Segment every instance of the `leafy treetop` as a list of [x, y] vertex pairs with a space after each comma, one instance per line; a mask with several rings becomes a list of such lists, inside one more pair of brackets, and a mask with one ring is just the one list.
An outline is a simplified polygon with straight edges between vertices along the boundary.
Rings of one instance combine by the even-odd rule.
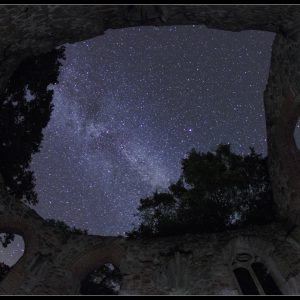
[[49, 121], [53, 107], [52, 102], [53, 90], [47, 88], [52, 84], [56, 84], [58, 81], [59, 69], [62, 64], [61, 60], [65, 59], [64, 51], [64, 47], [60, 47], [49, 52], [38, 56], [28, 58], [20, 64], [9, 80], [5, 90], [0, 95], [0, 172], [3, 177], [4, 183], [8, 191], [19, 199], [30, 204], [37, 204], [37, 195], [34, 190], [35, 184], [34, 172], [29, 169], [32, 155], [40, 150], [40, 145], [43, 137], [42, 129], [45, 128]]
[[146, 237], [176, 235], [187, 233], [207, 233], [239, 228], [252, 224], [265, 224], [275, 219], [275, 211], [267, 164], [267, 157], [263, 158], [262, 155], [256, 153], [254, 149], [250, 147], [250, 154], [243, 156], [232, 153], [230, 145], [221, 143], [214, 152], [201, 153], [192, 148], [187, 157], [182, 160], [182, 174], [177, 182], [170, 185], [167, 192], [154, 192], [152, 196], [140, 200], [140, 204], [138, 208], [138, 215], [140, 222], [132, 231], [128, 233], [128, 237]]

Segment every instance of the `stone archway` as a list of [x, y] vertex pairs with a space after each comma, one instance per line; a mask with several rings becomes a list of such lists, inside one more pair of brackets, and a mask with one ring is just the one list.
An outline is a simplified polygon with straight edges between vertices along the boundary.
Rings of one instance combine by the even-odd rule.
[[[7, 232], [20, 235], [23, 239], [25, 245], [23, 254], [15, 264], [9, 272], [1, 282], [0, 285], [0, 293], [4, 292], [14, 290], [18, 288], [21, 285], [25, 278], [26, 274], [24, 271], [26, 265], [30, 264], [34, 253], [35, 245], [37, 240], [34, 241], [34, 235], [28, 235], [29, 227], [25, 228], [21, 228], [17, 225], [21, 225], [23, 222], [24, 227], [26, 227], [26, 223], [22, 219], [18, 218], [11, 218], [2, 220], [6, 222], [6, 226], [1, 226], [3, 223], [1, 222], [0, 226], [0, 232]], [[7, 226], [7, 224], [11, 224], [11, 226]]]
[[112, 263], [117, 266], [120, 267], [122, 256], [122, 249], [114, 245], [108, 246], [110, 245], [100, 245], [95, 247], [86, 253], [85, 252], [78, 256], [74, 262], [69, 265], [66, 269], [68, 269], [75, 274], [81, 280], [87, 275], [94, 269], [106, 263]]
[[64, 262], [62, 266], [69, 275], [69, 281], [70, 289], [72, 289], [71, 293], [78, 293], [80, 286], [81, 282], [89, 273], [105, 264], [110, 263], [119, 268], [122, 274], [121, 262], [125, 258], [126, 254], [126, 250], [123, 244], [124, 242], [123, 238], [107, 237], [103, 237], [91, 236], [85, 240], [81, 241], [80, 249], [81, 251], [75, 254], [70, 256], [70, 253], [67, 248], [61, 255]]
[[34, 229], [39, 221], [42, 220], [39, 216], [34, 214], [31, 209], [27, 208], [27, 206], [6, 195], [6, 194], [2, 189], [2, 180], [0, 177], [0, 232], [12, 233], [22, 236], [25, 246], [24, 253], [0, 284], [0, 289], [1, 293], [6, 293], [6, 291], [16, 290], [21, 285], [24, 280], [26, 275], [25, 266], [30, 264], [36, 248], [39, 242], [36, 233]]

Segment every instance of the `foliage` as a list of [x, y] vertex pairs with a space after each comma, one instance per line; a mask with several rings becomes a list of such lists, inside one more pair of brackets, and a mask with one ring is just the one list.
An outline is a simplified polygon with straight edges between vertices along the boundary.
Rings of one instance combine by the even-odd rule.
[[274, 205], [268, 172], [267, 159], [256, 153], [253, 148], [250, 148], [250, 154], [243, 156], [233, 153], [229, 144], [220, 144], [214, 153], [201, 153], [193, 149], [188, 153], [188, 157], [182, 160], [182, 173], [178, 181], [170, 186], [167, 192], [156, 192], [151, 196], [141, 200], [138, 209], [138, 216], [141, 223], [128, 233], [128, 237], [142, 237], [174, 235], [188, 233], [207, 233], [239, 228], [252, 224], [263, 224], [272, 221], [275, 216]]
[[62, 64], [60, 60], [65, 59], [63, 46], [50, 52], [26, 59], [20, 65], [9, 80], [5, 90], [0, 94], [0, 172], [3, 177], [4, 183], [8, 191], [19, 199], [31, 204], [37, 204], [37, 195], [34, 190], [35, 184], [35, 180], [33, 172], [29, 168], [32, 155], [40, 150], [40, 145], [43, 138], [42, 131], [46, 126], [49, 121], [53, 106], [52, 104], [53, 90], [48, 89], [49, 84], [56, 84], [58, 81], [59, 69]]
[[14, 240], [14, 234], [10, 233], [1, 233], [0, 236], [0, 241], [1, 245], [5, 248]]
[[48, 219], [47, 218], [46, 223], [49, 226], [54, 227], [63, 232], [67, 234], [72, 234], [87, 235], [88, 233], [88, 231], [87, 230], [83, 230], [73, 227], [71, 227], [64, 222], [59, 220], [52, 219]]
[[119, 290], [122, 277], [120, 270], [111, 264], [105, 264], [100, 267], [92, 272], [82, 281], [81, 286], [80, 293], [83, 295], [117, 295]]

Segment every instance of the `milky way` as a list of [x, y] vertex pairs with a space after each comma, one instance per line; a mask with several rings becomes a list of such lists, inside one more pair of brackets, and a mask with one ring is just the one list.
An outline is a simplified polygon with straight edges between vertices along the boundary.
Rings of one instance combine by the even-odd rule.
[[34, 155], [32, 164], [37, 180], [36, 188], [40, 202], [35, 208], [43, 217], [63, 220], [69, 225], [88, 230], [90, 234], [109, 235], [123, 234], [131, 228], [140, 198], [149, 195], [157, 189], [163, 190], [180, 175], [180, 161], [192, 147], [202, 151], [213, 151], [219, 143], [231, 143], [235, 152], [246, 154], [252, 145], [260, 153], [266, 154], [266, 134], [263, 101], [263, 94], [267, 80], [274, 34], [266, 32], [248, 31], [237, 33], [208, 29], [204, 26], [174, 26], [170, 27], [140, 27], [117, 30], [108, 30], [103, 36], [66, 46], [66, 59], [60, 73], [59, 84], [54, 86], [54, 110], [50, 121], [44, 133], [41, 152]]

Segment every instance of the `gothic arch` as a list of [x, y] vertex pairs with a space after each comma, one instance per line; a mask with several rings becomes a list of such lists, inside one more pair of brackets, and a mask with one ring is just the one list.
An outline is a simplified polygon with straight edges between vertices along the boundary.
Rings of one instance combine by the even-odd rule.
[[[261, 295], [262, 294], [265, 293], [264, 289], [253, 267], [253, 264], [257, 263], [261, 264], [267, 268], [270, 275], [281, 292], [285, 294], [289, 294], [293, 292], [288, 288], [284, 279], [273, 258], [273, 256], [275, 249], [274, 245], [271, 242], [263, 240], [256, 236], [240, 236], [231, 240], [223, 250], [224, 261], [227, 266], [232, 276], [235, 272], [235, 270], [243, 269], [247, 270], [256, 284], [257, 289]], [[241, 294], [242, 293], [241, 288], [238, 283], [236, 285]], [[236, 281], [236, 276], [232, 281]]]
[[23, 239], [25, 248], [23, 254], [0, 284], [0, 290], [7, 291], [16, 291], [22, 284], [26, 278], [27, 267], [31, 265], [31, 264], [34, 259], [35, 254], [39, 246], [39, 239], [34, 228], [30, 223], [31, 219], [29, 218], [23, 218], [19, 215], [14, 216], [9, 216], [6, 218], [1, 216], [0, 227], [0, 232], [7, 232], [20, 235]]
[[[22, 230], [18, 225], [21, 223], [17, 222], [11, 222], [11, 226], [3, 226], [2, 219], [0, 225], [0, 232], [7, 232], [20, 235], [23, 239], [24, 243], [24, 252], [22, 256], [18, 260], [6, 276], [0, 283], [0, 290], [6, 291], [15, 290], [19, 287], [25, 278], [25, 274], [24, 270], [26, 265], [30, 262], [34, 249], [35, 248], [30, 246], [32, 246], [32, 237], [27, 234], [22, 234], [27, 231]], [[5, 222], [5, 217], [4, 220]]]
[[[83, 250], [79, 253], [69, 258], [65, 264], [64, 269], [69, 273], [72, 278], [74, 291], [79, 292], [80, 282], [89, 274], [94, 270], [100, 267], [105, 264], [110, 263], [119, 268], [122, 274], [122, 268], [121, 263], [126, 254], [125, 250], [120, 243], [120, 239], [116, 238], [108, 238], [106, 241], [106, 237], [99, 238], [99, 242], [93, 245], [91, 242], [91, 244], [87, 243]], [[67, 251], [63, 254], [68, 255]], [[105, 241], [103, 244], [103, 240]]]

